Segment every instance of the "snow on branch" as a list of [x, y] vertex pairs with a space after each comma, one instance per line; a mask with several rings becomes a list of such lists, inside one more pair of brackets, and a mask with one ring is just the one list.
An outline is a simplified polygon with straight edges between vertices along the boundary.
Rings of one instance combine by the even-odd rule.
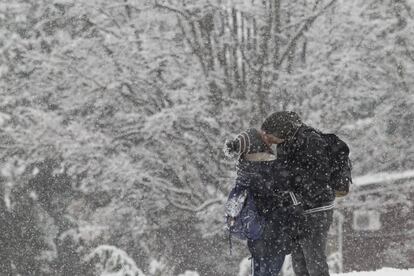
[[211, 199], [206, 201], [200, 205], [196, 208], [195, 207], [195, 212], [199, 212], [202, 211], [207, 208], [215, 204], [224, 204], [223, 200], [219, 198], [214, 198], [216, 199]]
[[195, 213], [200, 212], [211, 206], [215, 204], [224, 204], [222, 200], [223, 199], [217, 198], [208, 200], [201, 204], [197, 206], [187, 205], [185, 205], [176, 201], [169, 197], [167, 197], [168, 202], [175, 207], [182, 210]]
[[177, 14], [182, 16], [188, 20], [190, 20], [190, 16], [186, 13], [182, 11], [169, 6], [163, 5], [161, 4], [157, 1], [155, 1], [155, 3], [154, 7], [157, 8], [166, 10]]
[[362, 186], [372, 184], [380, 183], [389, 181], [393, 181], [397, 180], [404, 179], [414, 178], [414, 170], [407, 170], [409, 171], [397, 172], [384, 172], [376, 174], [370, 175], [365, 175], [354, 179], [354, 182], [356, 186]]
[[193, 195], [193, 192], [187, 189], [182, 189], [171, 186], [168, 182], [162, 179], [158, 178], [157, 179], [156, 181], [149, 181], [150, 178], [146, 177], [143, 177], [143, 181], [141, 181], [138, 183], [148, 187], [157, 188], [164, 191], [168, 191], [173, 193], [176, 194]]

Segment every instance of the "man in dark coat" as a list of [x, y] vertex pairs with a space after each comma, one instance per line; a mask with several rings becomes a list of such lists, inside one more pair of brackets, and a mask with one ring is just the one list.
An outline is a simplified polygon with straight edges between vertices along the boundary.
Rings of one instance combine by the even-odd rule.
[[326, 142], [319, 132], [303, 123], [298, 115], [293, 112], [282, 111], [271, 114], [264, 122], [261, 127], [263, 140], [268, 144], [277, 144], [277, 157], [287, 160], [291, 179], [290, 183], [293, 190], [302, 197], [304, 209], [305, 209], [303, 219], [300, 224], [300, 234], [295, 243], [292, 252], [292, 258], [293, 268], [296, 276], [329, 276], [329, 272], [325, 252], [329, 228], [332, 222], [335, 194], [329, 184], [330, 176], [330, 165]]

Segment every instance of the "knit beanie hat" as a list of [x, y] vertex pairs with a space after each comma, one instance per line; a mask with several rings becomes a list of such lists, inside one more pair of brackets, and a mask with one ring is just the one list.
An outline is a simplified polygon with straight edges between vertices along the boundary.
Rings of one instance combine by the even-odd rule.
[[264, 142], [261, 137], [260, 133], [257, 129], [251, 128], [239, 134], [235, 139], [231, 140], [226, 140], [224, 150], [225, 155], [229, 157], [233, 157], [233, 155], [238, 155], [240, 156], [246, 154], [252, 154], [257, 153], [270, 152], [271, 150]]
[[302, 124], [302, 122], [298, 114], [294, 112], [290, 111], [279, 111], [281, 112], [276, 112], [267, 117], [262, 125], [261, 129], [267, 133], [275, 136], [282, 139], [288, 139], [293, 137], [298, 129]]

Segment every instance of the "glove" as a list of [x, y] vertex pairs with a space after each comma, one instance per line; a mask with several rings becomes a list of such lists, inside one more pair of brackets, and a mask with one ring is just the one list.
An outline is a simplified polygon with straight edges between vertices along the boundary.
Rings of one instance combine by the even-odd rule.
[[225, 143], [223, 150], [224, 155], [228, 158], [232, 158], [231, 159], [235, 158], [238, 154], [239, 148], [238, 150], [239, 145], [238, 140], [226, 140]]

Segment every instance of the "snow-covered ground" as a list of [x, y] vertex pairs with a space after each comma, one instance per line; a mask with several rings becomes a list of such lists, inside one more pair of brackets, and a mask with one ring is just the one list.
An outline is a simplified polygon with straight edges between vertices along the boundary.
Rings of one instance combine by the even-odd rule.
[[332, 274], [332, 276], [414, 276], [414, 269], [402, 270], [391, 268], [383, 268], [383, 269], [375, 271], [367, 272], [353, 272], [341, 274]]
[[[414, 276], [414, 268], [412, 269], [406, 270], [402, 270], [391, 268], [383, 268], [383, 269], [375, 271], [365, 272], [354, 272], [339, 274], [330, 274], [333, 276]], [[187, 271], [183, 274], [178, 275], [181, 276], [197, 276], [200, 275], [196, 272], [191, 271]], [[242, 273], [238, 275], [248, 275]], [[244, 273], [248, 273], [246, 270]]]

